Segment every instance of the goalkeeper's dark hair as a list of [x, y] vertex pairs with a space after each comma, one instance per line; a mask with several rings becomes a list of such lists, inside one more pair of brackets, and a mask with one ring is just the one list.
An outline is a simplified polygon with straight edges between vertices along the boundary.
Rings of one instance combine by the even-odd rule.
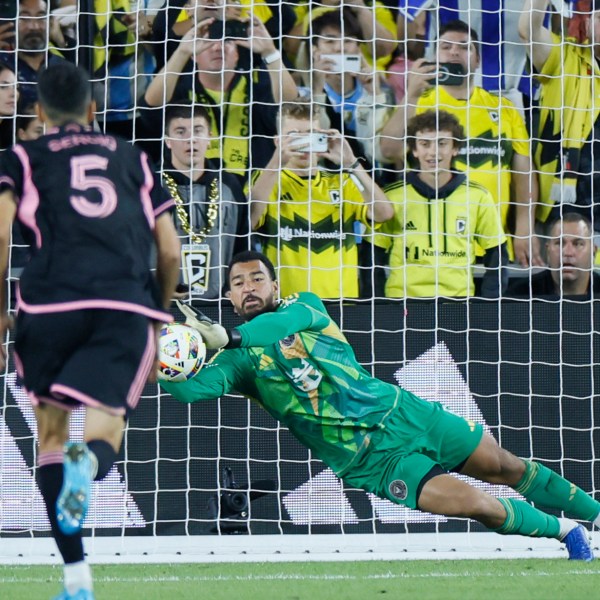
[[243, 251], [234, 255], [229, 263], [228, 268], [227, 287], [229, 281], [229, 277], [232, 269], [235, 264], [251, 262], [252, 261], [261, 261], [267, 268], [271, 277], [272, 281], [276, 281], [277, 279], [275, 268], [273, 264], [267, 256], [260, 252], [254, 251]]
[[66, 124], [71, 121], [78, 120], [86, 116], [91, 100], [91, 87], [88, 73], [82, 68], [65, 61], [61, 61], [48, 66], [39, 74], [37, 89], [39, 102], [49, 119], [58, 125]]

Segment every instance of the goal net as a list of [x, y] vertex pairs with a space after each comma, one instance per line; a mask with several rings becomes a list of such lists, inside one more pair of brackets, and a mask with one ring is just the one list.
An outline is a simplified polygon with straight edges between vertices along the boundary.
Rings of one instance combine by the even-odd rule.
[[[176, 169], [166, 106], [203, 106], [211, 120], [212, 138], [207, 148], [207, 174], [219, 176], [218, 195], [238, 225], [232, 229], [219, 214], [217, 224], [194, 220], [191, 202], [193, 170], [180, 169], [175, 188], [190, 221], [179, 233], [186, 248], [181, 286], [193, 303], [229, 328], [240, 323], [220, 291], [224, 283], [223, 257], [213, 267], [205, 251], [217, 239], [229, 248], [267, 248], [280, 257], [294, 244], [305, 252], [305, 265], [291, 269], [314, 292], [328, 279], [343, 291], [325, 304], [368, 371], [483, 426], [504, 447], [522, 458], [540, 461], [595, 496], [600, 486], [600, 462], [595, 454], [599, 436], [600, 324], [593, 297], [478, 298], [485, 265], [455, 267], [454, 278], [473, 277], [468, 299], [391, 297], [381, 280], [390, 270], [376, 265], [375, 233], [355, 220], [333, 223], [329, 233], [314, 226], [312, 208], [307, 208], [304, 229], [280, 216], [254, 234], [249, 199], [258, 171], [274, 171], [280, 190], [275, 206], [295, 199], [271, 157], [280, 154], [277, 113], [291, 89], [312, 105], [318, 129], [340, 129], [371, 178], [383, 187], [403, 177], [403, 154], [392, 160], [381, 151], [382, 130], [402, 101], [419, 52], [434, 63], [436, 31], [454, 18], [461, 18], [480, 35], [480, 61], [470, 85], [512, 101], [530, 139], [519, 140], [536, 152], [539, 87], [527, 72], [527, 49], [517, 34], [523, 0], [410, 1], [345, 3], [352, 16], [341, 20], [343, 32], [359, 31], [351, 52], [332, 46], [331, 55], [358, 56], [363, 71], [378, 80], [378, 88], [358, 99], [344, 73], [338, 90], [320, 76], [314, 62], [326, 52], [315, 48], [311, 35], [315, 20], [338, 2], [215, 2], [172, 0], [86, 0], [72, 2], [21, 2], [13, 37], [4, 43], [0, 58], [17, 65], [21, 97], [33, 92], [22, 53], [37, 26], [44, 37], [44, 60], [76, 60], [91, 72], [98, 107], [94, 127], [129, 138], [151, 155], [158, 169], [171, 174]], [[119, 460], [104, 480], [94, 484], [94, 498], [84, 525], [87, 552], [99, 560], [199, 560], [298, 557], [427, 556], [520, 554], [559, 555], [559, 543], [542, 540], [517, 540], [490, 534], [476, 522], [414, 511], [347, 486], [254, 402], [237, 395], [185, 406], [149, 383], [127, 427]], [[7, 367], [0, 377], [0, 557], [8, 561], [57, 561], [41, 496], [36, 484], [36, 426], [32, 408], [17, 376], [9, 333]], [[251, 38], [226, 43], [224, 53], [187, 72], [185, 64], [195, 52], [207, 58], [201, 39], [186, 33], [203, 21], [221, 15], [243, 20], [252, 15], [274, 41], [273, 48]], [[497, 131], [486, 146], [494, 160], [480, 168], [499, 190], [505, 141]], [[8, 279], [11, 310], [15, 309], [15, 288], [28, 251], [15, 231]], [[0, 126], [20, 141], [34, 122], [30, 106], [19, 102], [17, 116], [2, 117]], [[364, 180], [333, 159], [329, 171], [364, 192]], [[356, 294], [343, 294], [345, 261], [355, 257]], [[323, 266], [318, 255], [326, 245], [352, 246], [356, 256], [341, 252]], [[507, 166], [507, 214], [516, 208], [514, 161]], [[578, 17], [579, 5], [558, 1], [549, 19]], [[540, 268], [519, 267], [512, 253], [511, 278], [530, 281]], [[494, 496], [519, 497], [513, 490], [470, 481]], [[82, 439], [83, 411], [73, 412], [71, 437]], [[465, 159], [467, 171], [478, 155], [467, 133]], [[421, 267], [434, 272], [445, 265], [442, 253]], [[325, 202], [314, 189], [308, 189], [305, 206]], [[0, 28], [10, 21], [10, 3], [1, 3]], [[532, 164], [524, 190], [531, 195], [537, 168]], [[328, 202], [345, 201], [340, 182], [329, 197]], [[536, 225], [543, 256], [547, 238], [542, 224]], [[504, 224], [512, 240], [519, 238], [508, 216]], [[372, 85], [368, 77], [360, 77], [361, 90]], [[327, 24], [320, 37], [334, 38]], [[534, 244], [532, 235], [525, 246], [531, 254]], [[408, 219], [398, 237], [411, 230]], [[218, 293], [211, 298], [209, 277]], [[401, 125], [403, 143], [408, 113]], [[199, 204], [210, 204], [208, 191]], [[227, 185], [223, 172], [236, 181]], [[531, 217], [538, 205], [527, 205]]]

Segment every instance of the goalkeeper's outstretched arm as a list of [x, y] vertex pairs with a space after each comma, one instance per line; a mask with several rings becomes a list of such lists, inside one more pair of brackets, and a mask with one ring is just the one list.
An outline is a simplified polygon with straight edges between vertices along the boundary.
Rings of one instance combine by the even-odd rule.
[[304, 330], [321, 330], [329, 324], [330, 319], [324, 308], [310, 306], [301, 301], [286, 305], [284, 309], [259, 315], [243, 325], [227, 330], [221, 325], [214, 322], [199, 311], [177, 301], [179, 308], [186, 317], [186, 323], [199, 331], [209, 349], [266, 346]]

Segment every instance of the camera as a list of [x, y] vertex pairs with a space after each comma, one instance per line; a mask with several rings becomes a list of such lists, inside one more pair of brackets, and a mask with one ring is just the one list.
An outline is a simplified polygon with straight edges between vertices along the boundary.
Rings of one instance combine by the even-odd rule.
[[432, 62], [428, 62], [423, 64], [437, 66], [438, 71], [435, 77], [427, 81], [433, 85], [461, 86], [465, 80], [466, 73], [461, 64], [455, 63], [441, 63], [437, 64]]
[[18, 3], [17, 0], [0, 0], [0, 19], [17, 19], [17, 7]]
[[332, 72], [337, 73], [359, 73], [361, 70], [361, 59], [360, 55], [332, 54], [326, 54], [321, 56], [333, 62], [332, 68]]
[[241, 485], [236, 482], [231, 469], [226, 467], [221, 470], [221, 492], [209, 498], [207, 509], [209, 518], [215, 521], [215, 526], [211, 529], [211, 533], [238, 534], [248, 534], [249, 507], [251, 502], [264, 496], [269, 492], [277, 489], [274, 480], [261, 480], [248, 485]]
[[248, 23], [237, 20], [228, 20], [224, 21], [220, 20], [216, 20], [209, 26], [208, 33], [208, 38], [213, 40], [228, 39], [246, 39], [248, 36]]
[[320, 153], [327, 152], [328, 148], [328, 134], [315, 132], [308, 134], [292, 134], [293, 140], [290, 145], [292, 149], [301, 152], [305, 152]]

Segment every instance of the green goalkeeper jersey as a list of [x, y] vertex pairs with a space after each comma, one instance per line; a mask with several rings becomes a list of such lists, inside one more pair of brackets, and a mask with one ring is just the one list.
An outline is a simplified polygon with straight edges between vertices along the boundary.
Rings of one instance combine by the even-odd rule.
[[374, 433], [385, 429], [387, 417], [399, 403], [402, 392], [401, 388], [381, 381], [371, 376], [357, 361], [353, 350], [336, 324], [329, 316], [320, 298], [312, 293], [299, 293], [282, 300], [275, 312], [263, 314], [238, 327], [242, 341], [241, 347], [221, 351], [192, 379], [181, 383], [160, 382], [162, 387], [180, 401], [188, 403], [216, 398], [233, 390], [256, 401], [276, 419], [289, 428], [293, 435], [342, 477], [367, 448]]

